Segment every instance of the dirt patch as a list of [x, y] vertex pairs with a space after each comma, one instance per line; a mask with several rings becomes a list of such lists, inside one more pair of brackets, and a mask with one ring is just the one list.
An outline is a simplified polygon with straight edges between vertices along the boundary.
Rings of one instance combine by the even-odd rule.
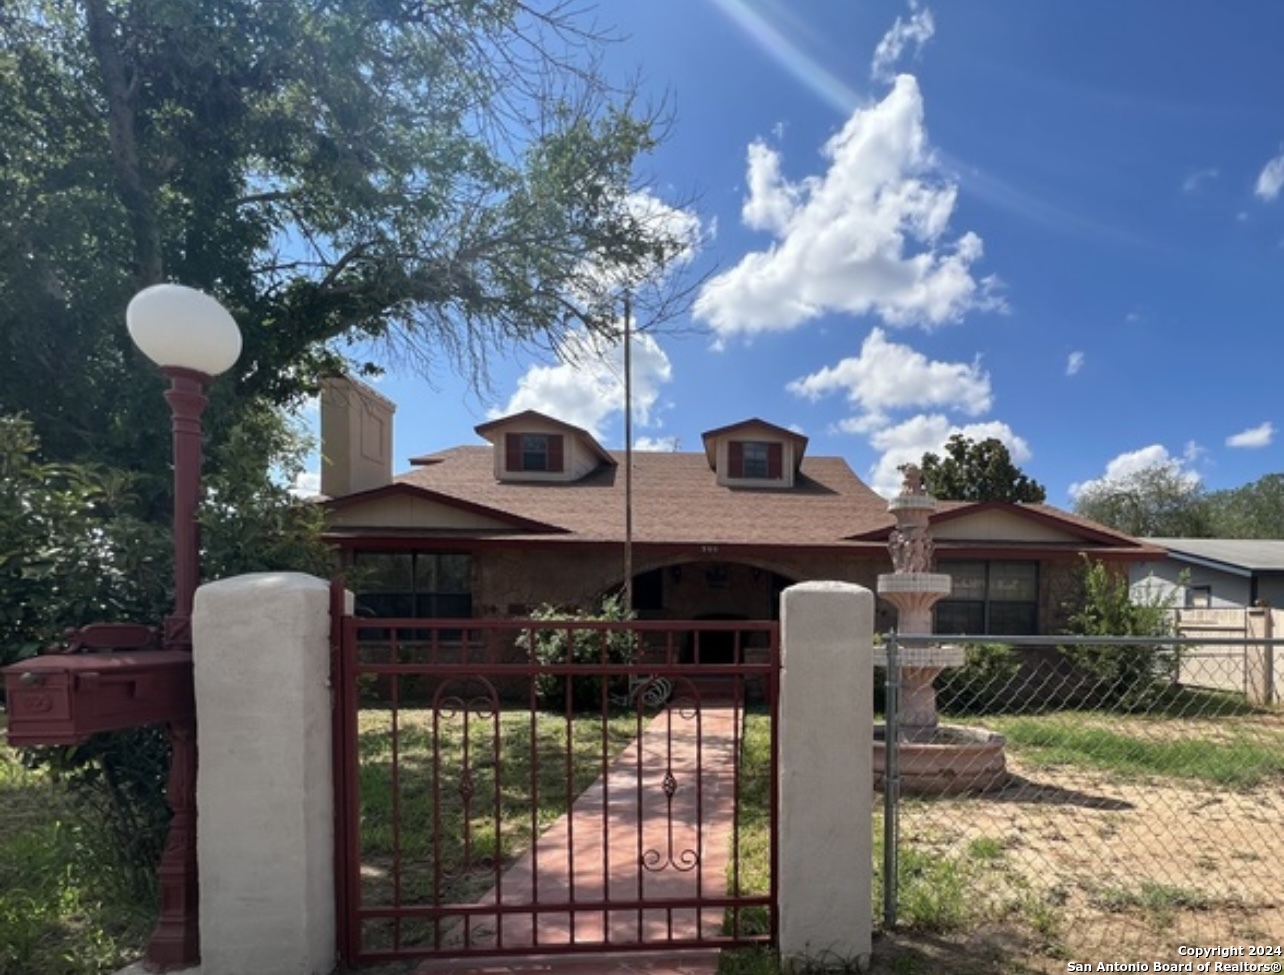
[[[932, 800], [906, 799], [901, 806], [902, 848], [958, 860], [974, 879], [968, 891], [973, 916], [983, 920], [966, 933], [940, 939], [959, 959], [987, 963], [999, 952], [1010, 960], [1025, 959], [1026, 971], [1067, 971], [1067, 962], [1177, 962], [1191, 960], [1177, 951], [1181, 946], [1230, 947], [1284, 943], [1284, 881], [1279, 864], [1284, 848], [1284, 785], [1278, 782], [1242, 791], [1172, 779], [1134, 778], [1070, 767], [1037, 767], [1009, 757], [1013, 778], [1004, 790], [981, 797]], [[903, 947], [912, 931], [888, 936]]]

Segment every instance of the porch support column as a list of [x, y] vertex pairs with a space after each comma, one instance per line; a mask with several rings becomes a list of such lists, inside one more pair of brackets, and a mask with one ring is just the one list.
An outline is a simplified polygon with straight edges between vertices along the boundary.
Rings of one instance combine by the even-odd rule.
[[193, 617], [194, 663], [199, 759], [197, 790], [202, 975], [324, 975], [334, 970], [336, 949], [331, 729], [329, 584], [299, 573], [260, 573], [213, 582], [197, 590]]
[[872, 838], [873, 650], [874, 594], [866, 588], [842, 582], [809, 582], [790, 587], [782, 594], [782, 670], [780, 684], [779, 721], [779, 948], [783, 959], [825, 958], [867, 962], [872, 948]]

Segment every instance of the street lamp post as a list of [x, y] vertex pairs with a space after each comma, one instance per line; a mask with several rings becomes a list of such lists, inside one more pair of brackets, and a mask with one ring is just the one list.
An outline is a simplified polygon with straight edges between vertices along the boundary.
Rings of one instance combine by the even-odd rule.
[[[230, 368], [241, 354], [241, 334], [230, 314], [213, 298], [197, 290], [173, 284], [159, 284], [143, 290], [132, 299], [126, 311], [127, 329], [138, 348], [161, 368], [172, 384], [165, 394], [172, 416], [174, 479], [174, 610], [164, 624], [164, 648], [191, 652], [192, 646], [191, 617], [195, 590], [199, 581], [199, 548], [196, 516], [200, 491], [201, 443], [201, 416], [208, 402], [204, 390], [211, 379]], [[194, 719], [172, 722], [168, 729], [173, 753], [166, 793], [172, 816], [159, 872], [161, 899], [159, 919], [146, 952], [146, 962], [150, 968], [164, 970], [194, 965], [199, 962], [199, 894], [196, 851], [196, 743]]]

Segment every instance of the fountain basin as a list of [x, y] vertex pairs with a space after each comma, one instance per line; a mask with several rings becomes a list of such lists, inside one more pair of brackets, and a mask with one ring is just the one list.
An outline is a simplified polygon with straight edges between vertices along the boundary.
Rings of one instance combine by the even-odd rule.
[[[964, 647], [956, 645], [927, 645], [899, 647], [897, 653], [898, 667], [902, 669], [919, 668], [933, 668], [937, 670], [963, 666], [966, 661], [966, 652]], [[875, 646], [873, 654], [874, 665], [878, 667], [887, 667], [887, 651], [885, 646]]]
[[[1004, 755], [1005, 737], [982, 728], [942, 725], [933, 729], [930, 740], [899, 742], [898, 752], [901, 793], [915, 795], [955, 795], [999, 789], [1006, 783], [1008, 775]], [[886, 766], [886, 726], [876, 725], [874, 731], [873, 759], [874, 787], [882, 790]]]

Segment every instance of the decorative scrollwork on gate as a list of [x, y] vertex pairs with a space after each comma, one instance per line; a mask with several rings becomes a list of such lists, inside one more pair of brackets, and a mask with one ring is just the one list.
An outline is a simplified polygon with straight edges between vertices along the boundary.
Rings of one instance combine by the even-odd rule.
[[[675, 836], [673, 803], [679, 792], [679, 782], [673, 770], [673, 723], [675, 719], [699, 721], [699, 696], [686, 678], [676, 678], [674, 684], [685, 684], [687, 693], [692, 696], [689, 700], [680, 695], [674, 698], [662, 718], [667, 723], [666, 768], [660, 783], [660, 788], [665, 798], [666, 834], [666, 849], [650, 848], [641, 853], [639, 860], [641, 868], [652, 873], [670, 869], [684, 873], [694, 870], [701, 862], [700, 853], [695, 849], [681, 847]], [[681, 706], [691, 700], [693, 706], [689, 710]], [[698, 776], [700, 771], [698, 766], [690, 772]], [[701, 824], [697, 823], [697, 836]]]
[[[453, 880], [470, 874], [494, 872], [499, 855], [499, 850], [484, 852], [476, 848], [475, 823], [493, 819], [498, 836], [499, 797], [498, 792], [501, 762], [500, 703], [495, 686], [483, 675], [466, 675], [444, 681], [433, 696], [432, 756], [433, 780], [431, 826], [434, 836], [434, 856], [442, 878]], [[443, 831], [461, 831], [462, 851], [459, 861], [452, 864], [441, 862]], [[447, 762], [443, 755], [454, 749], [443, 749], [444, 737], [455, 733], [459, 736], [456, 762]], [[452, 790], [457, 797], [458, 809], [452, 811], [446, 797]]]

